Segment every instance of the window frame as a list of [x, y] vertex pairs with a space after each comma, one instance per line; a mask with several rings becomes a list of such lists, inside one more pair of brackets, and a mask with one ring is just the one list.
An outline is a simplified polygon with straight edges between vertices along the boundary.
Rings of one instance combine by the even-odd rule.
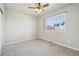
[[[49, 31], [65, 31], [66, 29], [66, 22], [67, 16], [66, 15], [67, 11], [63, 11], [65, 12], [62, 12], [55, 14], [47, 16], [44, 18], [44, 30]], [[49, 17], [62, 16], [60, 15], [64, 15], [64, 19], [65, 25], [63, 26], [65, 26], [64, 30], [54, 30], [52, 29], [50, 30], [46, 28], [46, 19]]]

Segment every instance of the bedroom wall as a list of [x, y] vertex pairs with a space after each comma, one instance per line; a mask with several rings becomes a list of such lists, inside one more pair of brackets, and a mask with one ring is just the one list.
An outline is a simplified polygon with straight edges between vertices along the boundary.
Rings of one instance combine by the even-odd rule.
[[[4, 29], [3, 31], [4, 25], [4, 13], [2, 15], [1, 11], [0, 10], [0, 55], [1, 53], [1, 49], [3, 44], [4, 38]], [[4, 5], [1, 3], [0, 2], [0, 7], [2, 10], [4, 12]]]
[[[0, 10], [0, 54], [1, 54], [2, 42], [2, 14]], [[1, 9], [1, 5], [0, 3], [0, 7]]]
[[35, 39], [37, 35], [37, 28], [36, 30], [37, 24], [36, 26], [37, 22], [36, 20], [38, 19], [34, 16], [30, 15], [26, 13], [19, 12], [14, 10], [8, 9], [6, 9], [5, 16], [5, 27], [6, 33], [5, 31], [6, 36], [5, 45], [8, 44], [10, 44], [16, 42], [27, 40]]
[[[41, 17], [40, 18], [38, 21], [39, 22], [38, 25], [39, 26], [38, 29], [39, 34], [38, 32], [38, 37], [45, 40], [57, 43], [71, 48], [75, 49], [79, 51], [79, 4], [72, 4], [72, 5], [62, 8], [59, 9], [46, 14], [47, 15], [45, 15]], [[64, 12], [62, 11], [67, 11], [66, 16], [66, 20], [65, 21], [66, 25], [65, 32], [61, 31], [57, 31], [51, 30], [52, 31], [48, 30], [44, 30], [44, 21], [45, 17], [57, 14], [58, 13]]]

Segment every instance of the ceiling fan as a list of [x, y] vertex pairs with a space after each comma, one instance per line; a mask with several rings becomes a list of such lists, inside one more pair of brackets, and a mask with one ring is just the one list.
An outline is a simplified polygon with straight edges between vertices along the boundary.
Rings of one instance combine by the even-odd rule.
[[42, 12], [43, 11], [45, 7], [49, 6], [49, 4], [47, 2], [46, 4], [42, 3], [35, 3], [34, 5], [36, 6], [32, 7], [27, 7], [30, 9], [35, 9], [35, 12], [38, 13]]

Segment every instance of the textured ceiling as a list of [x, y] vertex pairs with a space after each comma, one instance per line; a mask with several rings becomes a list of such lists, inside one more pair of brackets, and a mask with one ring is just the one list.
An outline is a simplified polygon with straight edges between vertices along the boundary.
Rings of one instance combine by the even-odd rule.
[[30, 6], [34, 6], [34, 3], [8, 3], [4, 4], [5, 6], [5, 8], [14, 10], [26, 13], [36, 16], [41, 16], [51, 11], [53, 11], [59, 8], [62, 8], [69, 5], [71, 4], [65, 3], [49, 3], [49, 6], [44, 8], [44, 11], [40, 13], [35, 13], [35, 9], [31, 9], [27, 8]]

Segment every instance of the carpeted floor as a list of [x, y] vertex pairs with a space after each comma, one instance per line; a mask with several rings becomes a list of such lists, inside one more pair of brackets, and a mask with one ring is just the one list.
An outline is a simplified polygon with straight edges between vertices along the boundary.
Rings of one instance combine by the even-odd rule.
[[36, 40], [31, 40], [18, 43], [7, 45], [6, 46], [2, 48], [2, 55], [0, 56], [79, 56], [79, 52], [77, 51], [75, 51], [71, 49], [64, 47], [61, 46], [54, 43], [50, 43], [50, 42], [39, 39], [34, 39]]

